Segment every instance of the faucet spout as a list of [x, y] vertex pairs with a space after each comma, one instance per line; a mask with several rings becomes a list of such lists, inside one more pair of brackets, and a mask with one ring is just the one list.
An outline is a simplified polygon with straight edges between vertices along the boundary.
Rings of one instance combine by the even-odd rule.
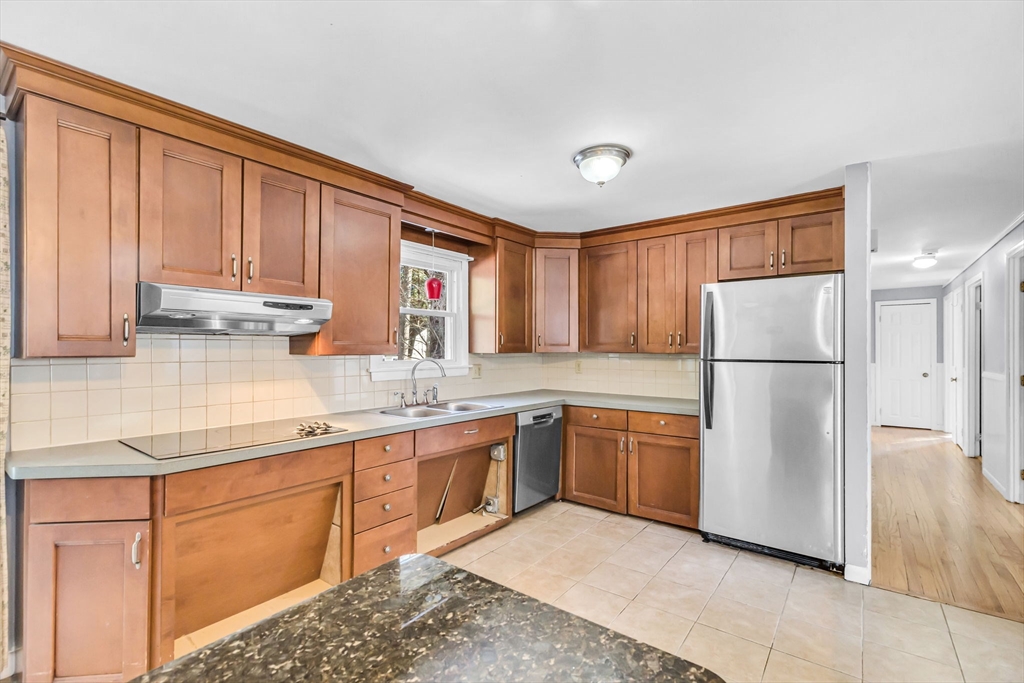
[[[420, 365], [425, 362], [430, 362], [436, 365], [440, 371], [441, 377], [446, 377], [446, 372], [442, 364], [435, 359], [431, 358], [425, 358], [416, 362], [413, 367], [411, 372], [413, 403], [418, 403], [416, 372]], [[426, 392], [424, 392], [424, 398], [426, 403]]]

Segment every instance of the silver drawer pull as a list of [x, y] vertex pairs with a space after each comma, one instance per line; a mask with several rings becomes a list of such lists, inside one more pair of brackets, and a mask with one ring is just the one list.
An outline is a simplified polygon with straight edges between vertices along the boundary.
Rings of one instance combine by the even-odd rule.
[[126, 312], [123, 317], [123, 346], [127, 347], [129, 341], [130, 331], [129, 317]]
[[466, 430], [465, 429], [464, 434], [474, 434], [479, 432], [479, 428], [475, 428], [477, 429]]
[[131, 549], [131, 560], [136, 569], [141, 569], [140, 546], [142, 536], [140, 531], [135, 534], [135, 539]]
[[237, 257], [234, 253], [231, 256], [232, 265], [231, 268], [231, 281], [235, 281], [237, 274]]
[[384, 477], [384, 481], [386, 482], [390, 482], [392, 478], [391, 474], [385, 474]]
[[385, 512], [389, 512], [391, 510], [391, 506], [390, 503], [385, 503], [383, 506], [383, 508]]
[[666, 421], [664, 420], [660, 420], [659, 423], [661, 426], [665, 426], [666, 425]]
[[593, 414], [592, 417], [592, 419], [598, 419], [598, 414]]
[[391, 546], [387, 545], [389, 546], [385, 546], [383, 549], [384, 554], [390, 554], [391, 550]]
[[248, 275], [247, 282], [251, 283], [254, 277], [254, 263], [251, 255], [248, 259]]
[[390, 452], [391, 451], [391, 447], [390, 445], [386, 445], [384, 448], [385, 453], [386, 452]]

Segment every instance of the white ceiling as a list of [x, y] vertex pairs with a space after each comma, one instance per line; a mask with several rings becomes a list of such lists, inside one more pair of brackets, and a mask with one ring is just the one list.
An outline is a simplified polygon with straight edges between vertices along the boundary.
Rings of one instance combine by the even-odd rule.
[[[928, 159], [958, 150], [992, 150], [1024, 141], [1024, 2], [905, 3], [901, 2], [472, 3], [202, 2], [28, 2], [5, 0], [0, 5], [1, 39], [390, 176], [464, 207], [546, 231], [580, 231], [842, 185], [844, 165], [878, 159], [909, 159], [892, 173], [922, 171], [910, 181], [947, 200], [956, 164], [932, 187]], [[619, 177], [601, 189], [584, 181], [570, 161], [575, 150], [604, 141], [631, 146], [635, 155]], [[914, 210], [921, 201], [886, 200], [884, 187], [876, 192], [879, 228], [907, 240], [939, 224]], [[1003, 157], [980, 153], [973, 179], [1002, 178]], [[971, 229], [993, 235], [1006, 226], [966, 211]], [[951, 222], [935, 240], [944, 252], [961, 235], [948, 233]], [[876, 176], [881, 184], [888, 174], [881, 164]]]

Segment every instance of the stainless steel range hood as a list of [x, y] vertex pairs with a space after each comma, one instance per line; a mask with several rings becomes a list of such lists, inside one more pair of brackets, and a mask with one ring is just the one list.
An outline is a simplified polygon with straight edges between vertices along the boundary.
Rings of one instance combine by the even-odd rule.
[[333, 302], [323, 299], [287, 296], [279, 296], [141, 282], [138, 286], [137, 331], [141, 333], [267, 335], [288, 336], [315, 333], [331, 316]]

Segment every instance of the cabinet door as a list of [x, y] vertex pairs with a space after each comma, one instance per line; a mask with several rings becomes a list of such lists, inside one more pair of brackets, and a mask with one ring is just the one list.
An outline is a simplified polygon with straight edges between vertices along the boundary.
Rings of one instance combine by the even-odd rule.
[[334, 302], [332, 316], [315, 337], [292, 337], [291, 352], [321, 355], [396, 354], [399, 304], [400, 234], [400, 207], [325, 185], [321, 189], [321, 229], [320, 296]]
[[143, 129], [140, 136], [139, 177], [139, 276], [141, 280], [167, 284], [237, 290], [241, 288], [241, 219], [242, 159], [226, 153]]
[[676, 302], [676, 259], [675, 236], [669, 236], [639, 241], [637, 245], [638, 271], [638, 345], [640, 353], [670, 353], [675, 351], [674, 347], [676, 327], [675, 318]]
[[626, 432], [585, 427], [570, 426], [566, 428], [565, 499], [624, 514], [627, 510], [626, 469]]
[[637, 242], [625, 242], [610, 245], [580, 249], [580, 350], [590, 352], [636, 352], [637, 312]]
[[698, 523], [700, 480], [700, 460], [699, 441], [695, 439], [662, 436], [629, 432], [628, 477], [629, 486], [628, 503], [629, 514], [688, 527], [696, 528]]
[[319, 288], [320, 184], [312, 180], [246, 160], [244, 166], [243, 221], [241, 261], [243, 290], [269, 294], [317, 297]]
[[773, 276], [778, 273], [777, 265], [778, 251], [777, 245], [778, 233], [778, 223], [773, 221], [763, 223], [723, 228], [719, 230], [719, 256], [718, 279], [725, 280]]
[[498, 296], [497, 307], [499, 341], [498, 348], [499, 353], [529, 353], [533, 351], [533, 248], [500, 238], [496, 242]]
[[700, 339], [701, 285], [718, 282], [718, 229], [676, 235], [676, 297], [675, 301], [676, 341], [676, 353], [699, 354]]
[[779, 274], [793, 274], [826, 272], [843, 270], [845, 249], [844, 240], [844, 212], [826, 213], [779, 220], [779, 241], [780, 255]]
[[24, 110], [25, 147], [32, 153], [24, 155], [24, 257], [19, 266], [23, 301], [18, 355], [25, 357], [134, 356], [135, 294], [138, 249], [136, 208], [137, 128], [125, 123], [45, 99], [27, 95]]
[[575, 249], [552, 249], [544, 248], [535, 250], [536, 352], [578, 352], [579, 296], [578, 260], [579, 252]]
[[149, 521], [28, 525], [26, 537], [24, 667], [26, 683], [69, 678], [97, 681], [127, 681], [147, 671], [150, 557], [149, 545], [150, 525]]

